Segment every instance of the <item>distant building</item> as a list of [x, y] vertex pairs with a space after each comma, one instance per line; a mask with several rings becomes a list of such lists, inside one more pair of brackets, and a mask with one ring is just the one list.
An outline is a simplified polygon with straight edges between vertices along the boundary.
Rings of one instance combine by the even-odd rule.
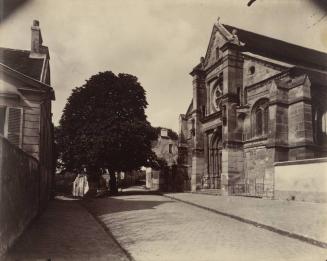
[[164, 159], [167, 163], [168, 166], [173, 166], [171, 165], [177, 164], [178, 152], [177, 139], [176, 139], [168, 134], [168, 129], [162, 128], [160, 130], [160, 134], [158, 135], [158, 139], [152, 143], [152, 150], [154, 151], [158, 158]]
[[[178, 141], [177, 137], [170, 136], [170, 130], [163, 128], [158, 128], [159, 133], [157, 139], [152, 144], [152, 149], [155, 153], [158, 158], [166, 161], [168, 167], [171, 171], [172, 166], [177, 164], [178, 152], [178, 147], [177, 143]], [[146, 187], [153, 189], [158, 189], [164, 185], [164, 183], [166, 186], [168, 181], [165, 177], [165, 173], [169, 173], [164, 171], [166, 170], [160, 169], [156, 170], [151, 168], [146, 168]]]
[[50, 76], [49, 53], [48, 48], [42, 45], [42, 37], [38, 21], [34, 21], [31, 30], [31, 50], [20, 50], [5, 48], [0, 48], [0, 182], [1, 197], [0, 202], [0, 236], [0, 244], [4, 246], [2, 250], [9, 246], [28, 224], [45, 205], [51, 196], [52, 182], [55, 167], [53, 127], [52, 120], [51, 103], [55, 98], [53, 89], [50, 85]]
[[276, 162], [283, 162], [325, 157], [327, 156], [327, 55], [323, 53], [250, 32], [217, 22], [214, 24], [206, 54], [190, 73], [193, 78], [193, 98], [185, 114], [180, 115], [180, 137], [179, 144], [180, 164], [185, 167], [191, 180], [191, 190], [221, 190], [221, 194], [239, 194], [256, 195], [270, 198], [274, 196], [275, 183], [274, 172]]

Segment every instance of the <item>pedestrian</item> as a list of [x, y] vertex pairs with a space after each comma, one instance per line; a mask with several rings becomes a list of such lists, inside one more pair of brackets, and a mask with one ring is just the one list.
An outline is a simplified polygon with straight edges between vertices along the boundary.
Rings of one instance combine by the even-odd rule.
[[82, 169], [77, 175], [73, 183], [73, 196], [78, 197], [82, 197], [88, 192], [89, 188], [86, 169], [84, 166]]

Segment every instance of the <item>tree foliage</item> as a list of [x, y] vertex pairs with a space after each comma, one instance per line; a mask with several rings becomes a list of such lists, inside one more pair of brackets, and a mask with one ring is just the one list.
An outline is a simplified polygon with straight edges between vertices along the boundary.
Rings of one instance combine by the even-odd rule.
[[136, 169], [144, 165], [149, 165], [156, 158], [151, 149], [151, 141], [157, 138], [155, 129], [150, 124], [147, 120], [145, 113], [147, 103], [145, 95], [145, 91], [138, 81], [137, 77], [127, 74], [120, 74], [116, 75], [110, 71], [106, 71], [93, 76], [82, 86], [74, 89], [66, 104], [60, 121], [60, 125], [56, 130], [56, 138], [60, 158], [64, 166], [68, 169], [80, 168], [82, 164], [90, 167], [103, 168], [107, 168], [112, 172]]

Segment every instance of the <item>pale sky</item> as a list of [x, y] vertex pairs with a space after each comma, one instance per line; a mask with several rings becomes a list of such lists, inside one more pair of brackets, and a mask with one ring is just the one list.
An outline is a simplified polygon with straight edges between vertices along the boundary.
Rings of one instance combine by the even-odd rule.
[[148, 120], [155, 126], [169, 127], [178, 132], [178, 117], [180, 113], [185, 113], [192, 97], [192, 79], [189, 73], [205, 54], [213, 25], [219, 15], [221, 22], [247, 30], [307, 47], [327, 52], [327, 18], [321, 19], [325, 13], [319, 9], [309, 0], [257, 0], [251, 7], [247, 7], [248, 0], [33, 0], [12, 15], [0, 25], [0, 46], [18, 49], [30, 49], [30, 29], [33, 19], [39, 20], [44, 44], [49, 47], [51, 60], [51, 85], [55, 88], [56, 100], [53, 104], [54, 122], [57, 125], [66, 101], [74, 87], [83, 85], [86, 79], [100, 71], [110, 70], [117, 74], [122, 72], [136, 75], [146, 91], [149, 105], [147, 110]]

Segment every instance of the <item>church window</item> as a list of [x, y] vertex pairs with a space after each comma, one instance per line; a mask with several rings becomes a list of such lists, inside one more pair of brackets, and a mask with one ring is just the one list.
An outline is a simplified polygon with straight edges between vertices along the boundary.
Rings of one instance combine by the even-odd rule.
[[191, 135], [189, 136], [195, 136], [195, 121], [193, 118], [191, 122], [192, 126], [191, 124], [192, 127], [190, 131], [190, 133]]
[[252, 136], [255, 137], [259, 137], [267, 134], [268, 132], [269, 109], [268, 103], [268, 99], [260, 99], [254, 106], [252, 112]]
[[255, 66], [251, 66], [250, 65], [249, 70], [250, 75], [253, 75], [255, 72]]
[[255, 133], [256, 131], [255, 135], [258, 136], [262, 135], [263, 133], [262, 115], [262, 111], [261, 108], [257, 108], [256, 112], [255, 113], [255, 120], [256, 126]]
[[315, 143], [319, 145], [326, 144], [327, 142], [327, 111], [325, 111], [321, 110], [314, 106], [312, 108], [312, 118], [313, 138]]
[[225, 127], [227, 123], [227, 112], [226, 105], [223, 105], [222, 108], [222, 122]]
[[264, 123], [263, 121], [264, 126], [263, 124], [264, 129], [264, 133], [266, 133], [267, 135], [268, 131], [268, 126], [269, 112], [269, 108], [267, 105], [264, 109]]
[[321, 132], [325, 135], [327, 135], [327, 112], [326, 112], [322, 115], [321, 120]]
[[241, 90], [239, 86], [237, 89], [237, 105], [240, 105], [241, 101], [241, 91], [239, 90]]
[[5, 125], [6, 111], [6, 107], [0, 107], [0, 134], [3, 135], [4, 135]]
[[206, 115], [206, 109], [204, 105], [201, 106], [201, 111], [202, 117], [203, 119]]

